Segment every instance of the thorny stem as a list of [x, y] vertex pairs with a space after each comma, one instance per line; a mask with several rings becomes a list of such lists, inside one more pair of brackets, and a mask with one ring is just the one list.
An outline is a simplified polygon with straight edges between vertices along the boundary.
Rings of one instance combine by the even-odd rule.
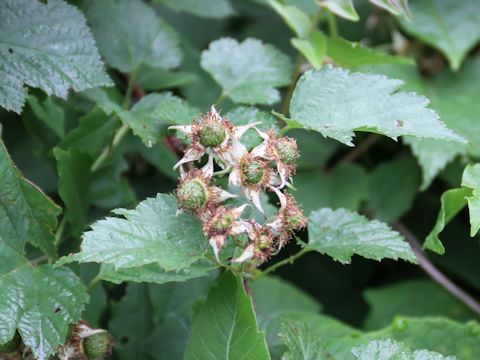
[[88, 292], [92, 289], [94, 285], [100, 281], [101, 279], [101, 278], [97, 276], [93, 278], [88, 285], [86, 289], [87, 293]]
[[[282, 104], [281, 113], [286, 115], [289, 106], [290, 100], [294, 90], [295, 86], [300, 75], [301, 66], [304, 59], [303, 53], [299, 52], [297, 58], [290, 85], [285, 96], [284, 100]], [[321, 11], [321, 7], [317, 12], [305, 37], [301, 38], [303, 39], [307, 38], [317, 27], [318, 22], [320, 19]]]
[[295, 254], [283, 260], [278, 262], [257, 275], [253, 278], [253, 281], [255, 281], [271, 272], [275, 271], [278, 268], [282, 266], [290, 263], [291, 264], [297, 259], [301, 257], [303, 255], [312, 250], [305, 248], [302, 249], [302, 250]]
[[419, 265], [432, 279], [443, 287], [449, 292], [460, 300], [474, 312], [480, 316], [480, 303], [475, 300], [472, 296], [467, 293], [448, 278], [437, 268], [431, 263], [422, 249], [420, 243], [416, 237], [406, 226], [399, 222], [396, 222], [393, 227], [403, 234], [411, 246], [416, 258], [418, 259]]

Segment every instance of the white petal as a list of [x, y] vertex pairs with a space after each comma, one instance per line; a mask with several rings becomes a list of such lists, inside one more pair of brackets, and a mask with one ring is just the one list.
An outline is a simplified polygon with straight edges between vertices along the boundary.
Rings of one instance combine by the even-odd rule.
[[228, 232], [228, 235], [234, 236], [239, 235], [244, 233], [248, 233], [252, 225], [248, 222], [244, 220], [241, 220], [233, 222]]
[[283, 225], [283, 223], [280, 217], [277, 216], [273, 221], [266, 224], [266, 226], [270, 227], [274, 232], [278, 232], [282, 229]]
[[191, 135], [193, 132], [193, 125], [180, 125], [176, 126], [172, 126], [168, 127], [168, 129], [172, 129], [180, 131], [186, 135]]
[[278, 189], [277, 188], [272, 186], [272, 187], [269, 188], [274, 191], [278, 197], [280, 201], [281, 207], [284, 208], [286, 207], [287, 203], [287, 199], [285, 195]]
[[263, 123], [261, 122], [255, 122], [253, 123], [244, 125], [236, 127], [235, 126], [234, 133], [235, 137], [237, 137], [237, 139], [240, 139], [245, 132], [249, 129], [253, 127], [253, 128], [257, 125], [259, 125]]
[[214, 186], [213, 185], [210, 189], [210, 190], [212, 193], [212, 197], [214, 198], [215, 202], [219, 203], [231, 198], [235, 198], [239, 196], [236, 194], [232, 194], [226, 191], [221, 188]]
[[239, 187], [241, 184], [241, 178], [240, 173], [238, 169], [235, 169], [230, 173], [228, 182], [229, 186], [233, 185]]
[[188, 148], [187, 148], [182, 159], [174, 165], [174, 169], [175, 169], [179, 166], [185, 163], [191, 162], [200, 159], [205, 153], [205, 148], [199, 147], [190, 147]]
[[217, 236], [210, 237], [208, 241], [214, 252], [217, 262], [221, 263], [219, 258], [219, 254], [220, 250], [223, 246], [225, 242], [225, 237], [222, 235], [217, 235]]
[[248, 204], [243, 204], [242, 206], [235, 208], [232, 210], [232, 214], [235, 219], [236, 219], [241, 216], [241, 215], [247, 206], [251, 206]]
[[250, 153], [252, 157], [260, 157], [265, 158], [269, 160], [272, 160], [273, 158], [267, 156], [268, 143], [267, 142], [263, 142], [263, 143], [254, 148]]
[[261, 191], [257, 190], [251, 190], [247, 188], [246, 190], [245, 188], [245, 194], [246, 196], [264, 216], [266, 216], [261, 204], [260, 198], [261, 196]]
[[269, 134], [262, 131], [255, 127], [254, 129], [256, 130], [260, 137], [262, 137], [264, 140], [269, 141], [271, 137], [270, 136]]
[[213, 163], [213, 154], [214, 153], [210, 152], [207, 164], [205, 165], [201, 168], [201, 172], [203, 173], [206, 178], [211, 178], [213, 175], [214, 166]]
[[247, 260], [249, 260], [253, 258], [255, 254], [254, 249], [254, 245], [252, 244], [248, 246], [247, 247], [238, 258], [230, 260], [232, 261], [230, 262], [243, 262]]

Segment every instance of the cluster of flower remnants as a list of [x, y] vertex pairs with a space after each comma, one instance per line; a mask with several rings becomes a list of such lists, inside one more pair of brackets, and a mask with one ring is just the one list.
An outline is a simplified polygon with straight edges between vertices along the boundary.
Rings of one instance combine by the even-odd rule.
[[[228, 236], [235, 237], [244, 234], [248, 234], [248, 242], [242, 245], [244, 249], [240, 256], [231, 261], [240, 262], [251, 260], [261, 263], [279, 251], [289, 239], [293, 237], [295, 231], [305, 227], [307, 221], [292, 195], [282, 190], [285, 186], [289, 186], [296, 169], [296, 161], [299, 156], [297, 145], [294, 139], [286, 137], [277, 137], [273, 129], [266, 133], [255, 127], [261, 122], [240, 126], [232, 125], [228, 118], [223, 119], [213, 104], [211, 111], [202, 116], [191, 125], [175, 126], [170, 127], [184, 133], [191, 141], [190, 145], [185, 149], [183, 158], [174, 166], [180, 168], [180, 182], [176, 191], [179, 205], [179, 211], [194, 215], [202, 222], [202, 229], [219, 262], [219, 252], [225, 246]], [[239, 196], [228, 192], [220, 187], [211, 185], [212, 179], [216, 174], [214, 170], [214, 160], [222, 170], [217, 173], [229, 173], [228, 184], [240, 189], [259, 211], [265, 216], [260, 199], [266, 190], [274, 192], [279, 199], [280, 207], [277, 213], [260, 224], [254, 220], [240, 218], [248, 204], [244, 204], [238, 207], [221, 205], [225, 200]], [[241, 141], [242, 135], [248, 130], [254, 128], [264, 141], [249, 152]], [[193, 168], [192, 162], [199, 160], [208, 152], [208, 161], [201, 169]], [[190, 168], [186, 172], [184, 166]]]

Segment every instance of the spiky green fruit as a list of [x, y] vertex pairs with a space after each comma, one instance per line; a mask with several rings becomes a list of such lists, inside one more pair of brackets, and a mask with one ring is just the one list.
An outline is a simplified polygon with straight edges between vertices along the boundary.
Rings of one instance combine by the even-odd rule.
[[295, 140], [290, 138], [280, 138], [275, 145], [275, 149], [281, 160], [284, 164], [290, 165], [294, 164], [299, 155], [297, 145]]
[[177, 192], [177, 196], [180, 203], [183, 208], [187, 210], [192, 211], [197, 210], [204, 207], [208, 200], [208, 192], [207, 185], [199, 178], [193, 178], [185, 181], [180, 184]]
[[226, 132], [221, 124], [206, 124], [202, 126], [199, 134], [200, 138], [200, 142], [203, 146], [212, 147], [218, 146], [220, 144], [225, 140], [226, 136]]
[[85, 338], [83, 341], [83, 346], [85, 354], [89, 360], [99, 360], [103, 359], [110, 354], [113, 345], [109, 335], [107, 332], [99, 332]]

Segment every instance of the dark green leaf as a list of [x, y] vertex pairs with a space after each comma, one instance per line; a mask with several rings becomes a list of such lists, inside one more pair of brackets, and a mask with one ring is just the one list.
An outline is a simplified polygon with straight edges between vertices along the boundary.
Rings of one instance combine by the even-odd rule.
[[69, 87], [77, 91], [98, 86], [111, 86], [112, 82], [104, 71], [92, 36], [85, 22], [85, 18], [77, 8], [68, 4], [61, 0], [51, 0], [46, 4], [29, 0], [5, 0], [0, 3], [0, 17], [2, 21], [0, 25], [0, 105], [7, 109], [20, 113], [27, 95], [27, 90], [23, 85], [27, 85], [40, 88], [49, 95], [53, 94], [63, 98], [67, 97]]

